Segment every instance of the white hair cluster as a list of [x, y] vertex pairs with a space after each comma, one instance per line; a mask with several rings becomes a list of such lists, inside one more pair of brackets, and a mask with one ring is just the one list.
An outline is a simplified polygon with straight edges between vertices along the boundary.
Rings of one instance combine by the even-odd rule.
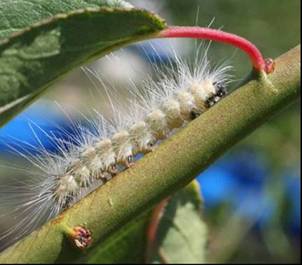
[[[75, 203], [97, 187], [104, 184], [121, 171], [131, 166], [138, 154], [144, 154], [152, 151], [156, 144], [170, 136], [177, 129], [183, 127], [217, 102], [226, 94], [226, 87], [230, 79], [230, 66], [226, 65], [211, 67], [207, 55], [208, 47], [203, 53], [200, 46], [197, 50], [192, 64], [182, 59], [174, 52], [174, 56], [166, 65], [160, 66], [153, 64], [155, 70], [156, 78], [148, 78], [143, 82], [142, 89], [136, 84], [130, 80], [128, 90], [130, 96], [125, 107], [107, 86], [100, 74], [90, 68], [82, 68], [92, 82], [97, 86], [103, 85], [105, 88], [103, 92], [107, 97], [112, 113], [111, 118], [106, 118], [97, 111], [94, 119], [89, 121], [89, 128], [80, 123], [73, 122], [73, 128], [75, 132], [72, 136], [59, 138], [46, 131], [42, 132], [57, 146], [58, 152], [51, 152], [45, 149], [41, 142], [38, 156], [18, 150], [13, 146], [10, 147], [30, 162], [32, 166], [38, 170], [37, 177], [34, 181], [17, 190], [6, 191], [5, 200], [9, 200], [9, 193], [13, 193], [22, 200], [10, 214], [14, 216], [18, 216], [20, 220], [17, 225], [8, 230], [0, 236], [1, 241], [13, 235], [17, 239], [33, 230]], [[1, 208], [5, 205], [1, 202]], [[0, 214], [6, 214], [3, 210]]]

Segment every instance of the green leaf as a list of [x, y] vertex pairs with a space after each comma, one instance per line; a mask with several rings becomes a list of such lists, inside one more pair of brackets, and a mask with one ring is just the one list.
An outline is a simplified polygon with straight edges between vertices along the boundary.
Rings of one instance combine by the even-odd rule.
[[56, 1], [34, 0], [1, 0], [0, 5], [0, 38], [8, 38], [12, 33], [20, 31], [30, 26], [35, 23], [47, 18], [54, 16], [61, 13], [65, 13], [79, 9], [86, 8], [111, 7], [122, 8], [126, 8], [132, 6], [125, 1], [117, 0], [64, 0]]
[[207, 240], [207, 228], [201, 217], [201, 211], [202, 201], [200, 195], [199, 185], [197, 181], [194, 181], [186, 187], [175, 194], [168, 204], [161, 219], [157, 234], [157, 243], [156, 254], [153, 258], [152, 262], [155, 263], [195, 263], [197, 264], [205, 262], [205, 247]]
[[[118, 8], [98, 7], [81, 9], [52, 16], [12, 35], [8, 38], [0, 41], [0, 126], [43, 92], [51, 84], [57, 79], [72, 69], [122, 46], [136, 41], [148, 38], [165, 27], [165, 23], [158, 17], [146, 11], [132, 8]], [[49, 1], [42, 1], [36, 1], [45, 3]], [[2, 33], [5, 31], [2, 25]], [[97, 1], [86, 1], [92, 3]]]

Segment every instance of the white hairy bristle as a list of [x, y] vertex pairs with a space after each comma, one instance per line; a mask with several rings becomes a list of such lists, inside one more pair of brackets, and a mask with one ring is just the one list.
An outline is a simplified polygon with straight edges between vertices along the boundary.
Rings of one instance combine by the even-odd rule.
[[[46, 149], [36, 136], [39, 147], [36, 154], [31, 154], [21, 147], [26, 143], [17, 141], [9, 147], [30, 163], [31, 167], [36, 169], [35, 178], [26, 179], [23, 186], [19, 185], [16, 190], [3, 188], [0, 217], [9, 215], [19, 219], [18, 223], [0, 235], [0, 241], [4, 247], [27, 234], [75, 203], [96, 188], [104, 184], [121, 171], [126, 169], [134, 163], [137, 155], [147, 153], [153, 150], [155, 145], [171, 135], [175, 130], [183, 127], [221, 99], [226, 94], [226, 87], [230, 79], [230, 66], [224, 65], [216, 67], [211, 67], [207, 55], [208, 47], [200, 46], [196, 51], [194, 63], [192, 63], [180, 58], [175, 52], [169, 62], [160, 66], [150, 63], [154, 71], [154, 78], [150, 77], [139, 85], [130, 78], [128, 83], [126, 105], [117, 95], [121, 92], [114, 88], [114, 84], [92, 68], [84, 67], [83, 71], [106, 99], [112, 114], [108, 117], [98, 111], [94, 111], [94, 118], [85, 118], [86, 125], [80, 122], [71, 122], [75, 133], [71, 136], [63, 137], [54, 136], [51, 132], [46, 132], [37, 125], [30, 123], [33, 132], [40, 131], [54, 144], [59, 151], [51, 152]], [[11, 196], [20, 197], [21, 201], [16, 200], [16, 208], [10, 211], [6, 207], [10, 202]], [[100, 60], [107, 60], [116, 55], [110, 55]], [[65, 136], [69, 134], [62, 129], [62, 134]], [[27, 147], [36, 148], [27, 144]]]

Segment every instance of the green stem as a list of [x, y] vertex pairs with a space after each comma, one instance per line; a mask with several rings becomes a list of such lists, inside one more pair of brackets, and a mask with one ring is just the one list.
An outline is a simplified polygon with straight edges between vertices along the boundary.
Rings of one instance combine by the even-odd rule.
[[153, 206], [173, 192], [187, 184], [201, 171], [207, 167], [230, 147], [254, 130], [272, 116], [299, 97], [300, 91], [300, 45], [276, 59], [276, 70], [267, 77], [256, 80], [252, 80], [234, 92], [198, 118], [178, 133], [160, 145], [157, 150], [147, 155], [131, 168], [120, 174], [106, 185], [95, 191], [58, 217], [16, 244], [4, 251], [0, 255], [0, 263], [46, 263], [59, 262], [66, 254], [72, 256], [71, 251], [78, 252], [78, 250], [71, 250], [64, 238], [62, 231], [59, 227], [63, 223], [71, 227], [83, 224], [92, 232], [93, 245], [99, 244], [114, 231], [139, 214]]

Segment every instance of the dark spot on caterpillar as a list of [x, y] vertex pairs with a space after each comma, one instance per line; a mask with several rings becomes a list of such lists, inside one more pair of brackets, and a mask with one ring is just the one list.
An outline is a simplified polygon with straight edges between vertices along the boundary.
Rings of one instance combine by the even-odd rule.
[[149, 141], [148, 143], [148, 147], [152, 148], [155, 144], [155, 141]]
[[215, 104], [215, 96], [212, 96], [208, 98], [205, 102], [205, 106], [208, 108], [209, 108]]
[[133, 155], [129, 155], [126, 159], [126, 161], [124, 161], [124, 166], [127, 168], [129, 168], [134, 165], [134, 159]]
[[62, 210], [63, 208], [64, 210], [70, 208], [70, 207], [72, 204], [74, 200], [72, 195], [67, 195], [69, 196], [66, 196], [64, 203], [62, 206]]
[[193, 120], [197, 118], [200, 114], [198, 111], [194, 110], [193, 109], [190, 113], [190, 119]]
[[227, 94], [227, 90], [224, 84], [220, 82], [215, 82], [217, 81], [213, 82], [213, 86], [215, 86], [216, 93], [208, 98], [205, 102], [206, 107], [209, 108], [211, 107]]
[[220, 82], [213, 82], [213, 86], [214, 85], [216, 89], [216, 93], [215, 96], [217, 96], [221, 98], [225, 96], [227, 94], [227, 90], [224, 84]]
[[127, 157], [127, 161], [130, 165], [133, 161], [133, 156], [131, 155]]

